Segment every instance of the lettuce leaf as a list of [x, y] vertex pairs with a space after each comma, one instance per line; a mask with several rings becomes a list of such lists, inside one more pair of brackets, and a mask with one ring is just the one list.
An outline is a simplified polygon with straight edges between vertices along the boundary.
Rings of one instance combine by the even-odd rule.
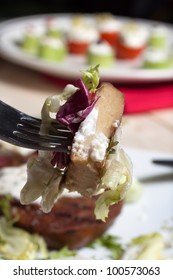
[[142, 235], [132, 239], [125, 252], [122, 259], [125, 260], [159, 260], [163, 259], [163, 255], [162, 255], [165, 244], [164, 245], [164, 240], [163, 236], [159, 233], [158, 232], [155, 232], [144, 235]]
[[48, 254], [47, 248], [45, 242], [41, 237], [36, 234], [31, 234], [25, 231], [14, 226], [11, 222], [7, 222], [4, 217], [0, 217], [0, 259], [11, 260], [33, 260], [37, 258], [47, 258]]
[[95, 213], [96, 218], [105, 221], [108, 216], [110, 206], [117, 203], [125, 198], [127, 191], [131, 185], [132, 181], [132, 164], [128, 156], [124, 151], [124, 150], [117, 145], [117, 147], [114, 153], [115, 154], [110, 154], [107, 161], [109, 163], [110, 160], [110, 165], [106, 167], [106, 171], [102, 178], [102, 181], [100, 185], [100, 191], [101, 193], [99, 197], [96, 202]]

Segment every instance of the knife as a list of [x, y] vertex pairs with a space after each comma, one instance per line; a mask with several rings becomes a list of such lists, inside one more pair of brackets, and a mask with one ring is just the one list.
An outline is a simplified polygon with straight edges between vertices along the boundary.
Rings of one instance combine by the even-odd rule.
[[154, 159], [153, 158], [152, 163], [165, 166], [172, 167], [173, 167], [173, 160], [171, 159]]

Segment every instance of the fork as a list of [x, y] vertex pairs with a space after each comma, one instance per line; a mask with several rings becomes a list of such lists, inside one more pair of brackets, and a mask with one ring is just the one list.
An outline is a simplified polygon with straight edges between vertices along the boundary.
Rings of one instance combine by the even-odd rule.
[[11, 144], [22, 147], [30, 149], [39, 150], [44, 150], [60, 152], [69, 152], [72, 141], [73, 135], [67, 128], [60, 124], [56, 123], [52, 123], [52, 130], [51, 134], [47, 135], [41, 135], [39, 134], [41, 123], [41, 119], [30, 116], [16, 109], [5, 103], [0, 100], [0, 139]]

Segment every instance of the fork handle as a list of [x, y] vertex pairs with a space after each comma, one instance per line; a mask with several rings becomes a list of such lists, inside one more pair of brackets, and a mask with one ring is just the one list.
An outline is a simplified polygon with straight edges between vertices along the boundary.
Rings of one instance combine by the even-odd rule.
[[153, 163], [156, 164], [170, 167], [173, 167], [173, 160], [169, 160], [169, 159], [164, 160], [160, 159], [161, 160], [157, 159], [156, 160], [152, 160]]

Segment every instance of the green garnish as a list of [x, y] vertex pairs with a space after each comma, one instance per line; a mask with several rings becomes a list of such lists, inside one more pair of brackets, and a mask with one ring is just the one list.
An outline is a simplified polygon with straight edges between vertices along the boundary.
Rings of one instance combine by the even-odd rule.
[[11, 218], [11, 207], [10, 203], [12, 199], [12, 196], [10, 194], [6, 194], [8, 195], [3, 196], [0, 201], [0, 210], [1, 210], [3, 215], [6, 219], [7, 221], [11, 220], [12, 216]]
[[104, 235], [100, 238], [97, 239], [88, 245], [88, 247], [93, 248], [93, 250], [96, 246], [100, 246], [104, 247], [110, 251], [111, 255], [111, 259], [121, 259], [122, 256], [124, 252], [124, 249], [122, 245], [119, 241], [119, 238], [117, 236], [109, 235], [111, 234], [108, 234]]
[[114, 140], [115, 139], [111, 138], [109, 144], [109, 145], [107, 149], [107, 157], [110, 153], [111, 154], [115, 153], [116, 149], [116, 147], [119, 142]]
[[33, 260], [39, 258], [43, 259], [47, 258], [48, 253], [47, 250], [46, 244], [42, 237], [36, 234], [31, 234], [26, 231], [15, 226], [10, 222], [8, 221], [3, 217], [1, 217], [0, 220], [0, 259], [11, 260]]
[[94, 92], [95, 92], [96, 88], [98, 87], [99, 81], [99, 64], [94, 67], [92, 67], [88, 70], [85, 70], [81, 71], [83, 75], [82, 78], [83, 81], [85, 85], [88, 89], [89, 91]]
[[63, 247], [63, 248], [57, 251], [54, 251], [50, 252], [48, 259], [60, 259], [70, 257], [76, 256], [77, 253], [75, 251], [71, 250], [66, 246]]

